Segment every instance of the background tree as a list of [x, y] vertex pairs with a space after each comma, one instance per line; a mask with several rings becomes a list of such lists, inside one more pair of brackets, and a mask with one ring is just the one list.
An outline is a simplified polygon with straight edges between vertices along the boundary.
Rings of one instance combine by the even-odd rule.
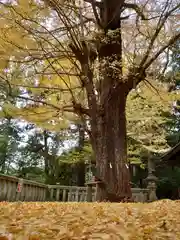
[[[174, 92], [177, 94], [179, 93], [180, 81], [180, 59], [179, 61], [180, 53], [180, 41], [177, 41], [175, 45], [171, 48], [171, 60], [168, 66], [169, 66], [169, 72], [168, 70], [165, 77], [165, 81], [171, 82], [170, 83], [169, 88], [169, 92]], [[180, 141], [179, 128], [180, 124], [179, 109], [179, 103], [180, 105], [179, 99], [178, 99], [174, 101], [171, 111], [167, 116], [168, 120], [167, 121], [167, 130], [169, 134], [168, 139], [167, 137], [168, 142], [172, 147]]]
[[1, 126], [0, 133], [0, 156], [1, 160], [0, 163], [1, 173], [5, 173], [4, 174], [9, 172], [9, 167], [12, 161], [13, 161], [14, 155], [16, 153], [18, 146], [20, 138], [19, 136], [19, 132], [17, 128], [17, 125], [14, 124], [11, 118], [6, 118], [1, 121], [0, 128]]

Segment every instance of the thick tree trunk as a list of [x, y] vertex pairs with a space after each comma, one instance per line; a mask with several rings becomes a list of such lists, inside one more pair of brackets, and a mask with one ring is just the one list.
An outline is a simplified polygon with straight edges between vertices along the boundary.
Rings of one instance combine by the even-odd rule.
[[[83, 53], [77, 47], [72, 45], [70, 46], [72, 50], [81, 64], [82, 72], [85, 78], [82, 78], [82, 83], [85, 87], [87, 92], [87, 97], [89, 109], [88, 114], [90, 116], [91, 130], [90, 136], [93, 148], [96, 158], [97, 174], [102, 183], [99, 188], [98, 193], [98, 200], [122, 201], [122, 199], [131, 197], [131, 190], [130, 186], [129, 171], [127, 163], [126, 122], [126, 115], [125, 111], [126, 105], [126, 98], [132, 86], [129, 85], [129, 79], [133, 83], [134, 79], [124, 77], [122, 71], [122, 50], [121, 27], [121, 20], [120, 16], [123, 8], [124, 0], [101, 0], [98, 5], [100, 6], [100, 20], [95, 8], [94, 11], [98, 24], [101, 29], [96, 35], [93, 41], [96, 47], [99, 63], [99, 75], [96, 82], [91, 68], [90, 49], [83, 41], [82, 45]], [[78, 111], [82, 115], [84, 112]]]
[[125, 111], [126, 103], [126, 95], [122, 85], [119, 91], [115, 91], [111, 98], [105, 103], [104, 109], [104, 113], [97, 119], [98, 123], [98, 139], [96, 143], [96, 162], [98, 177], [105, 183], [99, 186], [98, 195], [98, 200], [101, 201], [105, 200], [114, 201], [120, 201], [125, 198], [131, 198], [130, 179], [130, 175], [127, 160], [127, 152], [126, 129], [126, 115]]
[[107, 199], [110, 201], [121, 201], [122, 199], [131, 197], [130, 176], [127, 160], [126, 122], [126, 114], [125, 110], [126, 106], [126, 98], [129, 92], [128, 83], [123, 79], [122, 70], [122, 50], [121, 27], [121, 22], [120, 18], [121, 8], [124, 2], [123, 0], [111, 0], [113, 1], [102, 0], [103, 7], [101, 13], [101, 21], [104, 27], [104, 35], [98, 45], [100, 67], [101, 77], [100, 75], [99, 102], [99, 107], [97, 113], [97, 126], [93, 126], [92, 129], [97, 134], [95, 147], [97, 170], [99, 177], [104, 183], [99, 186], [98, 197], [100, 201]]

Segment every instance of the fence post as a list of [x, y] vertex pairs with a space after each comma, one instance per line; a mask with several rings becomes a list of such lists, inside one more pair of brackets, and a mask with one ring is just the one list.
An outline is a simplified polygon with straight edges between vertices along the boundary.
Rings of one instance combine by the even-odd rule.
[[88, 202], [92, 202], [92, 184], [87, 184], [87, 196], [86, 194], [87, 198], [86, 201]]
[[24, 179], [20, 178], [17, 185], [17, 188], [16, 193], [17, 191], [16, 197], [16, 201], [19, 201], [20, 199], [23, 186], [23, 180]]

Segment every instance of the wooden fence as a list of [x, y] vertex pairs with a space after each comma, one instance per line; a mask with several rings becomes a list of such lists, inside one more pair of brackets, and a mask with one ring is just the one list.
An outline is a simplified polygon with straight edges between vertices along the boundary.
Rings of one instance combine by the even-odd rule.
[[[50, 201], [56, 201], [71, 202], [69, 201], [82, 202], [87, 201], [87, 187], [68, 186], [55, 185], [49, 185], [48, 187], [49, 197], [48, 197]], [[95, 201], [95, 188], [93, 188], [92, 193], [92, 201]]]
[[28, 180], [22, 179], [20, 179], [16, 177], [0, 174], [0, 201], [46, 201], [47, 185]]
[[[54, 185], [49, 185], [48, 188], [49, 192], [48, 196], [49, 195], [48, 199], [51, 201], [60, 201], [67, 202], [73, 201], [78, 202], [89, 201], [90, 198], [92, 202], [96, 200], [96, 187], [92, 187], [92, 191], [90, 192], [91, 196], [88, 196], [89, 192], [87, 187], [68, 186]], [[132, 188], [132, 196], [135, 202], [147, 202], [149, 199], [149, 190], [147, 189], [136, 188]]]
[[[89, 201], [88, 191], [88, 187], [67, 186], [55, 185], [47, 185], [28, 180], [10, 176], [0, 174], [0, 201], [59, 201], [68, 202], [72, 201], [79, 202]], [[132, 188], [132, 194], [135, 202], [147, 202], [149, 199], [149, 189]], [[92, 187], [91, 192], [91, 201], [96, 201], [96, 187]]]

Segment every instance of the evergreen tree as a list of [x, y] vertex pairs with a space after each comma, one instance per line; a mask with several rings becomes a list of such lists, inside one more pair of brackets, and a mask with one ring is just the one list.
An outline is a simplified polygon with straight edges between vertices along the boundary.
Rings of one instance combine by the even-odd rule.
[[[180, 86], [180, 40], [176, 42], [171, 49], [172, 53], [171, 57], [171, 61], [169, 65], [170, 70], [167, 72], [166, 77], [167, 81], [171, 82], [170, 83], [169, 90], [170, 92], [174, 91], [177, 95], [179, 94]], [[169, 114], [168, 115], [167, 128], [168, 133], [169, 131], [168, 141], [171, 146], [173, 146], [178, 143], [180, 142], [180, 101], [178, 98], [173, 104], [171, 113]]]

